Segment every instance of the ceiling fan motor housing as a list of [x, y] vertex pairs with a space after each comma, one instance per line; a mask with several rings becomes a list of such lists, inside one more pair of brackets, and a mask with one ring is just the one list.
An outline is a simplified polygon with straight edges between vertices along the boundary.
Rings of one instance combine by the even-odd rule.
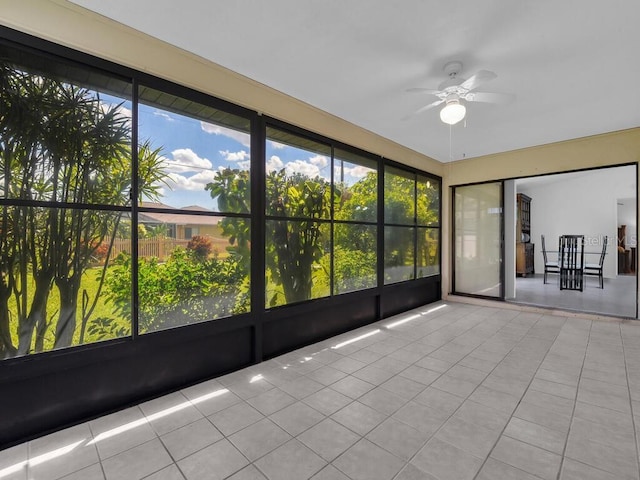
[[448, 78], [439, 85], [438, 90], [448, 90], [456, 91], [451, 87], [456, 87], [466, 79], [457, 76], [462, 70], [462, 63], [458, 61], [452, 61], [445, 64], [443, 68], [444, 72], [446, 73]]

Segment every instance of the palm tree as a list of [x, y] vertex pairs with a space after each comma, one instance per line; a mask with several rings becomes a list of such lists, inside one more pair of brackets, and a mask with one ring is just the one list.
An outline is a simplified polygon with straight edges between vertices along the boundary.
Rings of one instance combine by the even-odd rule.
[[[35, 344], [35, 351], [43, 350], [45, 334], [53, 327], [55, 348], [72, 345], [77, 328], [78, 304], [82, 278], [103, 240], [114, 233], [124, 212], [103, 207], [131, 205], [131, 124], [120, 105], [107, 105], [97, 92], [56, 79], [27, 72], [11, 64], [0, 63], [0, 190], [8, 200], [39, 202], [35, 205], [3, 208], [0, 221], [0, 355], [28, 354]], [[141, 165], [144, 173], [139, 182], [141, 195], [154, 196], [157, 192], [157, 179], [162, 177], [160, 156], [146, 145], [141, 148]], [[12, 345], [9, 333], [9, 299], [13, 295], [17, 305], [15, 309], [19, 337], [17, 347]], [[88, 317], [96, 304], [82, 291], [82, 338]], [[59, 292], [60, 308], [48, 317], [47, 307], [53, 287]], [[102, 209], [82, 208], [73, 205], [100, 205]], [[58, 204], [58, 208], [45, 206], [51, 202]]]

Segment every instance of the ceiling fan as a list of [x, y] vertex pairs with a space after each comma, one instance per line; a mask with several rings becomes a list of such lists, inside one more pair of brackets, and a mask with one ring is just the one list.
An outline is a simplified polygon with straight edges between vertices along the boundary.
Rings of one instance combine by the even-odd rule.
[[467, 79], [462, 78], [458, 76], [462, 69], [462, 64], [459, 60], [446, 63], [443, 69], [449, 78], [441, 83], [437, 90], [425, 88], [410, 88], [406, 92], [423, 93], [436, 96], [438, 100], [424, 106], [403, 119], [407, 119], [444, 103], [444, 107], [440, 112], [440, 117], [443, 122], [453, 126], [464, 118], [466, 113], [466, 108], [463, 101], [474, 102], [494, 103], [503, 104], [512, 101], [515, 97], [509, 94], [479, 92], [473, 91], [479, 86], [498, 77], [493, 71], [481, 70]]

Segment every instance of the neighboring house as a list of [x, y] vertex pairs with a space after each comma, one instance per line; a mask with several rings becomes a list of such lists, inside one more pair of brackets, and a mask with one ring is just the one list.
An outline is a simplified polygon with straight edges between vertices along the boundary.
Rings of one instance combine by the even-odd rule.
[[138, 222], [149, 229], [153, 228], [164, 227], [166, 231], [165, 235], [170, 238], [188, 240], [197, 235], [210, 236], [219, 236], [218, 223], [222, 217], [214, 216], [184, 213], [187, 211], [207, 212], [212, 213], [212, 211], [203, 207], [195, 205], [179, 208], [175, 208], [165, 204], [152, 202], [142, 202], [140, 206], [147, 208], [168, 209], [175, 210], [176, 213], [158, 212], [154, 212], [144, 211], [139, 213]]

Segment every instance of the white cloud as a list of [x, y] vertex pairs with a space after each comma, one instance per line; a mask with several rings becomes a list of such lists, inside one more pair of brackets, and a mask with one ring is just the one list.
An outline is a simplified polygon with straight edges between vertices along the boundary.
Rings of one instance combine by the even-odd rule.
[[155, 110], [153, 113], [153, 115], [161, 117], [167, 120], [172, 122], [176, 120], [168, 114], [159, 110]]
[[282, 161], [278, 156], [274, 155], [273, 156], [272, 155], [268, 161], [267, 160], [266, 169], [267, 173], [268, 173], [282, 169], [284, 165]]
[[250, 147], [250, 135], [247, 133], [227, 128], [201, 121], [200, 123], [203, 131], [210, 134], [218, 135], [222, 135], [235, 140], [245, 146]]
[[[370, 168], [363, 166], [356, 166], [352, 167], [343, 167], [344, 174], [356, 178], [362, 178], [366, 176], [370, 172], [375, 171]], [[339, 177], [341, 169], [337, 164], [334, 169], [336, 176]]]
[[250, 161], [241, 161], [237, 164], [240, 170], [249, 170], [250, 168]]
[[109, 103], [107, 103], [100, 101], [100, 109], [103, 114], [105, 114], [115, 109], [119, 115], [127, 119], [127, 123], [131, 126], [132, 114], [132, 110], [121, 105]]
[[188, 177], [175, 173], [170, 173], [165, 181], [171, 189], [174, 190], [203, 191], [206, 185], [214, 180], [217, 174], [215, 171], [207, 170]]
[[250, 159], [250, 155], [247, 151], [242, 150], [238, 152], [231, 152], [228, 150], [223, 151], [218, 151], [223, 157], [226, 161], [244, 161]]
[[298, 173], [308, 176], [309, 178], [313, 178], [319, 176], [320, 172], [318, 167], [302, 160], [295, 160], [295, 161], [287, 163], [285, 167], [287, 175], [292, 175]]
[[309, 159], [310, 163], [320, 168], [323, 168], [327, 166], [329, 162], [329, 159], [325, 156], [321, 155], [317, 155]]
[[273, 141], [269, 141], [270, 144], [273, 149], [277, 149], [278, 150], [286, 148], [286, 145], [278, 142]]
[[175, 173], [194, 172], [194, 171], [207, 170], [212, 168], [212, 162], [205, 158], [201, 158], [189, 148], [177, 149], [171, 152], [173, 159], [165, 158], [164, 165], [169, 172]]

